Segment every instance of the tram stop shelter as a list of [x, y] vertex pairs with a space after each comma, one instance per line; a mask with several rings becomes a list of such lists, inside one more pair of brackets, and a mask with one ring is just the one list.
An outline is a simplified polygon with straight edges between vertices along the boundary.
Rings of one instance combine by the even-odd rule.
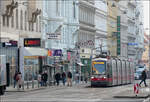
[[48, 85], [50, 86], [55, 84], [55, 76], [54, 78], [55, 74], [55, 68], [53, 64], [46, 64], [48, 65], [43, 65], [43, 71], [47, 71], [48, 77]]

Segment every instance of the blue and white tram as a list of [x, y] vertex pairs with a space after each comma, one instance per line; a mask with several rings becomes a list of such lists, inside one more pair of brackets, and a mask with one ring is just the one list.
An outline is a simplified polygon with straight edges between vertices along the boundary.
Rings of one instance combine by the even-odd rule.
[[111, 58], [110, 59], [104, 58], [96, 58], [92, 60], [92, 69], [91, 86], [109, 86], [122, 85], [132, 83], [134, 80], [134, 66], [133, 62], [130, 62], [126, 60], [115, 59]]

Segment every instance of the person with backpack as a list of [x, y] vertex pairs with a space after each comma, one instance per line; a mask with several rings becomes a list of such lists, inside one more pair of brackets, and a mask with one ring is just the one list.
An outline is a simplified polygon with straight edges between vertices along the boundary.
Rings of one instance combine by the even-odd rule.
[[67, 82], [67, 86], [72, 86], [72, 73], [69, 71], [67, 75], [67, 79], [68, 77]]

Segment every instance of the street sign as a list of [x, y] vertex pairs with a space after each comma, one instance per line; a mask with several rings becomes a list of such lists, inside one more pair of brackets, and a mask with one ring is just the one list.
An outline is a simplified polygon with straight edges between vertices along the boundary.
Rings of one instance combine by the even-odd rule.
[[61, 33], [46, 33], [47, 39], [61, 39]]
[[129, 46], [137, 46], [139, 44], [137, 43], [128, 43]]

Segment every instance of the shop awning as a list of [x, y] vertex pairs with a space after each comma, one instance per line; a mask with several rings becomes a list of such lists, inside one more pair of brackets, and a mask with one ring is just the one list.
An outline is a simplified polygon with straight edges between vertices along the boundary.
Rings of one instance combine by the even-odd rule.
[[29, 47], [27, 48], [28, 47], [24, 48], [24, 56], [47, 56], [47, 52], [48, 52], [46, 49], [42, 48], [37, 48]]
[[80, 62], [76, 64], [79, 64], [77, 65], [83, 66], [85, 65]]

